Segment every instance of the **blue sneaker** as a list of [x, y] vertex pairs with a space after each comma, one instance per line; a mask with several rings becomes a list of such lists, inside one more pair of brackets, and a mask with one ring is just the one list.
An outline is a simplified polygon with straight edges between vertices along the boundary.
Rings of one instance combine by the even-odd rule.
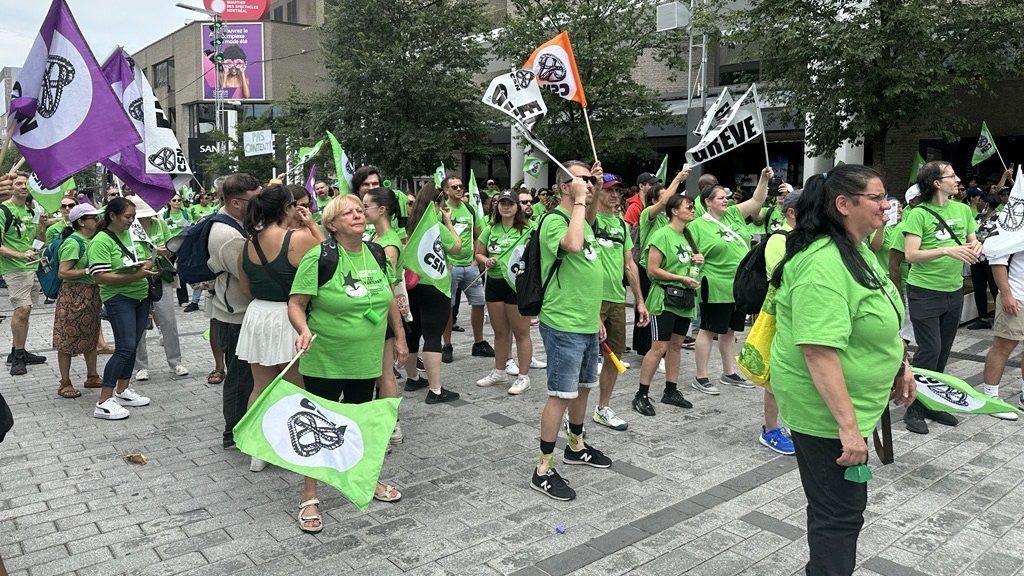
[[791, 455], [795, 454], [795, 448], [792, 440], [783, 433], [781, 428], [777, 428], [770, 430], [766, 430], [762, 425], [762, 433], [759, 442], [763, 445], [782, 455]]

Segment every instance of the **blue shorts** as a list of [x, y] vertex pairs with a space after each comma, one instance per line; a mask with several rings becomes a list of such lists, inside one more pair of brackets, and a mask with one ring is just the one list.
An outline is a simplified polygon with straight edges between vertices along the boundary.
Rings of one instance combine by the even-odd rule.
[[466, 266], [453, 266], [451, 270], [452, 292], [452, 304], [454, 305], [456, 296], [460, 292], [465, 292], [466, 299], [471, 306], [482, 306], [485, 304], [484, 289], [484, 283], [485, 279], [482, 277], [478, 266], [474, 265]]
[[599, 334], [579, 334], [560, 331], [540, 322], [540, 332], [548, 362], [546, 371], [548, 395], [566, 399], [577, 398], [579, 387], [592, 388], [598, 386], [598, 357], [600, 353]]

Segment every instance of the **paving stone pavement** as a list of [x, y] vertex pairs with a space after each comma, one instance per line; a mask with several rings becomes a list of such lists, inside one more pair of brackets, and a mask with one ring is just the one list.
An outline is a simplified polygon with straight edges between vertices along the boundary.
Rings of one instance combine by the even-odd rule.
[[[689, 411], [656, 403], [657, 417], [645, 418], [628, 408], [638, 380], [639, 357], [626, 353], [632, 368], [620, 377], [612, 405], [631, 425], [620, 433], [588, 423], [588, 440], [616, 460], [611, 470], [560, 466], [579, 496], [574, 502], [555, 502], [531, 490], [527, 482], [536, 457], [539, 411], [545, 397], [543, 370], [532, 371], [533, 387], [520, 397], [507, 396], [503, 387], [477, 388], [473, 383], [491, 367], [490, 360], [470, 357], [471, 335], [455, 334], [455, 363], [442, 367], [445, 385], [463, 394], [460, 403], [427, 406], [422, 392], [406, 393], [400, 412], [406, 439], [386, 460], [382, 477], [404, 491], [401, 503], [374, 503], [362, 514], [330, 488], [320, 488], [325, 531], [315, 536], [300, 533], [296, 518], [301, 482], [297, 476], [271, 466], [259, 473], [248, 472], [248, 455], [221, 449], [221, 392], [204, 382], [213, 360], [201, 335], [208, 320], [202, 312], [178, 315], [188, 377], [175, 377], [164, 361], [156, 332], [148, 332], [151, 380], [135, 386], [154, 401], [121, 423], [96, 420], [90, 416], [98, 391], [83, 389], [82, 399], [58, 398], [56, 355], [49, 349], [53, 306], [39, 305], [32, 315], [29, 349], [49, 355], [49, 362], [16, 379], [3, 373], [0, 388], [15, 413], [16, 425], [0, 448], [0, 553], [12, 575], [297, 574], [347, 572], [356, 574], [461, 575], [782, 575], [801, 574], [807, 553], [804, 499], [793, 457], [778, 456], [756, 443], [762, 414], [761, 391], [722, 386], [722, 396], [704, 396], [684, 385], [693, 374], [692, 352], [684, 352], [679, 387], [695, 407]], [[982, 416], [966, 418], [955, 429], [934, 425], [928, 437], [906, 433], [894, 411], [896, 464], [875, 467], [858, 555], [858, 576], [990, 576], [1020, 573], [1024, 564], [1024, 510], [1018, 495], [1024, 468], [1022, 425]], [[990, 331], [960, 331], [949, 371], [978, 384]], [[1020, 391], [1017, 360], [1007, 368], [1002, 395], [1007, 399]], [[150, 458], [145, 466], [126, 463], [121, 456], [136, 451]], [[72, 362], [75, 383], [84, 380], [84, 367], [79, 358]], [[536, 356], [544, 358], [540, 337], [534, 329]], [[657, 379], [652, 395], [659, 398], [662, 381]]]

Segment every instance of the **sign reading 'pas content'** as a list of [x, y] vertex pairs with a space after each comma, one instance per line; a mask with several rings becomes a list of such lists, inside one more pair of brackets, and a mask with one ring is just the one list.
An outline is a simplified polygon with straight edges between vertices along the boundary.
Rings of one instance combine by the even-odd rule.
[[244, 132], [243, 136], [244, 156], [248, 157], [252, 156], [270, 154], [274, 154], [273, 139], [273, 135], [271, 130], [259, 130], [261, 131]]

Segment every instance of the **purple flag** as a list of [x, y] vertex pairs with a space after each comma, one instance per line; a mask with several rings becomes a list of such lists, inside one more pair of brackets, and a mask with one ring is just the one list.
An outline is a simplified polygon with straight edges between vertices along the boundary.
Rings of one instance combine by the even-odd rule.
[[310, 200], [310, 212], [315, 213], [319, 211], [314, 185], [316, 181], [317, 171], [317, 167], [315, 163], [311, 168], [304, 186], [307, 189]]
[[[103, 165], [125, 183], [151, 206], [158, 210], [166, 205], [175, 192], [174, 182], [169, 174], [155, 174], [147, 173], [143, 142], [126, 146], [111, 157], [102, 160]], [[143, 108], [145, 100], [143, 90], [150, 89], [140, 81], [141, 72], [131, 59], [119, 48], [103, 63], [102, 72], [114, 93], [119, 105], [129, 117], [136, 134], [142, 138], [145, 133], [144, 115]]]
[[16, 123], [12, 140], [45, 187], [54, 188], [80, 170], [129, 146], [139, 142], [140, 138], [113, 93], [64, 0], [54, 0], [12, 90], [10, 107]]

